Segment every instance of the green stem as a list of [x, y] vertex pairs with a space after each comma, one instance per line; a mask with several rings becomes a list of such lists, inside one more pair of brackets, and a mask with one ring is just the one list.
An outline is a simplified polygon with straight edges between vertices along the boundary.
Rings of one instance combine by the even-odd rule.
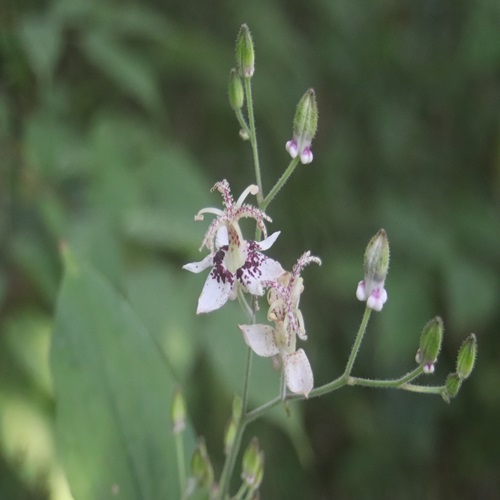
[[381, 380], [376, 380], [363, 378], [353, 377], [348, 377], [347, 384], [352, 386], [356, 385], [368, 387], [381, 388], [400, 388], [404, 385], [407, 384], [418, 377], [423, 373], [423, 369], [421, 365], [416, 368], [405, 375], [397, 379]]
[[251, 133], [249, 128], [245, 120], [241, 111], [241, 109], [237, 109], [239, 110], [235, 110], [235, 113], [239, 123], [242, 129], [248, 134], [248, 138], [252, 137], [251, 136]]
[[295, 169], [299, 162], [299, 158], [298, 156], [292, 160], [286, 170], [278, 180], [274, 186], [264, 200], [259, 206], [264, 211], [270, 203], [274, 198], [279, 191], [284, 185], [287, 181]]
[[254, 162], [255, 174], [257, 186], [259, 187], [259, 192], [257, 195], [257, 199], [259, 203], [263, 200], [263, 187], [262, 183], [258, 150], [256, 132], [254, 114], [253, 107], [253, 103], [250, 78], [244, 78], [248, 114], [250, 133], [250, 138]]
[[[242, 396], [242, 416], [237, 424], [236, 434], [234, 442], [227, 455], [219, 483], [219, 498], [223, 499], [229, 487], [230, 478], [231, 478], [236, 460], [237, 455], [240, 448], [242, 436], [247, 423], [245, 419], [248, 403], [249, 384], [250, 378], [253, 352], [249, 346], [247, 349], [247, 357]], [[255, 324], [256, 320], [255, 313], [252, 316], [252, 323]]]
[[181, 499], [185, 500], [186, 496], [186, 489], [185, 468], [184, 447], [183, 432], [178, 432], [175, 437], [176, 443], [176, 449], [178, 470], [179, 480], [179, 484], [181, 495]]
[[445, 390], [445, 386], [423, 386], [415, 384], [404, 384], [399, 387], [400, 389], [412, 392], [420, 393], [425, 394], [437, 394], [442, 395], [444, 390]]
[[351, 372], [357, 355], [366, 330], [367, 326], [371, 313], [371, 309], [368, 307], [366, 307], [364, 313], [358, 332], [347, 363], [346, 368], [344, 372], [344, 376], [347, 380]]

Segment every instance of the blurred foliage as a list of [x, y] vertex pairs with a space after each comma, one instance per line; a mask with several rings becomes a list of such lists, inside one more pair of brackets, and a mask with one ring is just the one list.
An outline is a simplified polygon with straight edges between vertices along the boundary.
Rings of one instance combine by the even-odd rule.
[[[500, 3], [495, 0], [382, 1], [314, 0], [308, 3], [255, 1], [226, 3], [89, 0], [6, 1], [0, 7], [0, 368], [0, 499], [70, 499], [56, 448], [54, 420], [57, 406], [49, 370], [49, 352], [58, 290], [62, 282], [61, 241], [100, 272], [130, 304], [162, 350], [174, 377], [185, 389], [195, 432], [205, 435], [217, 471], [222, 463], [222, 433], [229, 414], [232, 396], [241, 386], [244, 348], [237, 331], [222, 331], [242, 318], [236, 305], [200, 319], [193, 314], [203, 278], [182, 273], [181, 264], [195, 259], [205, 226], [192, 220], [198, 209], [220, 203], [208, 190], [217, 179], [228, 178], [236, 194], [253, 180], [250, 149], [238, 139], [238, 128], [225, 95], [236, 33], [244, 21], [252, 28], [257, 56], [253, 90], [265, 189], [270, 188], [288, 162], [284, 144], [290, 137], [295, 104], [308, 86], [316, 89], [320, 112], [319, 133], [313, 145], [314, 163], [298, 170], [268, 211], [282, 234], [271, 253], [289, 267], [306, 248], [323, 258], [323, 269], [307, 269], [302, 307], [310, 336], [305, 346], [319, 385], [342, 371], [363, 308], [354, 298], [366, 242], [382, 226], [390, 237], [392, 260], [387, 285], [390, 300], [382, 313], [374, 317], [354, 372], [356, 376], [393, 377], [412, 367], [421, 329], [430, 318], [441, 313], [445, 323], [444, 348], [433, 380], [444, 381], [462, 339], [473, 330], [479, 338], [479, 356], [476, 370], [449, 407], [436, 397], [354, 388], [292, 407], [292, 419], [281, 410], [249, 428], [245, 440], [258, 433], [267, 458], [262, 498], [497, 498], [500, 488], [499, 390], [500, 316], [497, 304], [500, 293]], [[254, 404], [272, 395], [279, 379], [264, 360], [256, 360], [252, 391]], [[83, 336], [91, 318], [77, 314], [64, 320]], [[164, 380], [151, 385], [151, 403], [155, 403]], [[123, 384], [131, 384], [135, 369], [123, 374]], [[76, 376], [70, 365], [58, 368], [69, 377]], [[80, 418], [88, 408], [70, 407]]]

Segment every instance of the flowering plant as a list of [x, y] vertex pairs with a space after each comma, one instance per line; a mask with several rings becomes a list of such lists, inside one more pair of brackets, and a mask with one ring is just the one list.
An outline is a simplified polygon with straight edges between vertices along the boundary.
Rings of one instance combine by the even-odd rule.
[[[474, 333], [465, 341], [459, 352], [456, 372], [449, 375], [445, 385], [432, 386], [413, 383], [420, 375], [433, 373], [442, 341], [443, 325], [441, 318], [436, 317], [424, 327], [416, 357], [417, 366], [399, 378], [391, 380], [367, 379], [353, 376], [352, 372], [372, 311], [381, 312], [388, 299], [385, 282], [389, 267], [389, 242], [386, 232], [381, 228], [369, 242], [364, 255], [364, 276], [357, 286], [356, 297], [367, 304], [343, 373], [326, 384], [314, 387], [314, 370], [301, 344], [307, 339], [303, 313], [299, 307], [304, 287], [303, 271], [311, 262], [321, 266], [320, 258], [312, 255], [310, 250], [305, 251], [289, 272], [279, 261], [262, 253], [270, 250], [280, 233], [267, 234], [266, 223], [272, 222], [267, 212], [269, 206], [299, 164], [310, 164], [313, 160], [311, 146], [318, 124], [318, 111], [314, 89], [307, 90], [299, 102], [293, 123], [293, 137], [284, 145], [291, 157], [291, 162], [271, 190], [266, 195], [262, 183], [253, 110], [251, 80], [255, 72], [255, 54], [251, 35], [247, 26], [243, 25], [238, 36], [236, 47], [236, 68], [231, 70], [229, 82], [229, 100], [241, 128], [240, 137], [249, 141], [252, 149], [256, 183], [247, 187], [235, 203], [227, 180], [218, 181], [213, 188], [222, 194], [222, 208], [204, 208], [194, 218], [203, 222], [205, 213], [215, 215], [204, 236], [200, 250], [206, 249], [210, 252], [201, 261], [183, 265], [184, 270], [197, 273], [210, 269], [198, 301], [197, 314], [209, 313], [224, 306], [230, 300], [238, 299], [251, 321], [237, 325], [249, 350], [243, 393], [235, 398], [224, 440], [226, 459], [220, 478], [216, 480], [204, 440], [200, 440], [193, 457], [190, 479], [184, 482], [185, 473], [179, 465], [180, 481], [184, 497], [190, 497], [197, 488], [204, 488], [212, 498], [228, 498], [229, 486], [246, 426], [272, 408], [292, 399], [304, 399], [324, 395], [347, 385], [399, 389], [419, 393], [440, 395], [448, 402], [456, 396], [463, 381], [469, 376], [474, 364], [477, 346]], [[272, 400], [252, 410], [248, 409], [248, 387], [252, 353], [265, 357], [272, 357], [281, 369], [281, 392]], [[243, 482], [235, 498], [256, 498], [264, 475], [264, 452], [254, 437], [243, 455], [241, 478]], [[182, 433], [185, 410], [182, 396], [177, 392], [172, 407], [173, 431], [178, 435]], [[255, 233], [250, 237], [245, 235], [238, 222], [244, 217], [255, 220]], [[257, 312], [267, 298], [267, 323], [257, 323]], [[245, 202], [249, 194], [256, 196], [254, 205]], [[247, 113], [245, 118], [243, 111], [245, 100]]]

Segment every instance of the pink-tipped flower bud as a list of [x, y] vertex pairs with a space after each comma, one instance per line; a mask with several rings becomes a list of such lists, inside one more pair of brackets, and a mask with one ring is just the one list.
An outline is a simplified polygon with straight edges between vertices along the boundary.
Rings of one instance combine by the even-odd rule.
[[292, 158], [299, 156], [302, 163], [305, 164], [311, 163], [313, 159], [313, 155], [310, 147], [313, 139], [317, 131], [318, 123], [318, 110], [315, 93], [313, 89], [309, 89], [303, 96], [299, 102], [294, 119], [293, 126], [293, 138], [285, 144], [286, 149]]
[[255, 436], [251, 441], [244, 453], [242, 463], [242, 479], [251, 489], [255, 489], [261, 484], [257, 481], [262, 480], [263, 473], [264, 455], [260, 448], [258, 440]]
[[390, 255], [387, 235], [384, 229], [381, 229], [370, 241], [367, 246], [364, 257], [364, 279], [358, 285], [356, 293], [357, 298], [361, 301], [366, 301], [368, 307], [376, 311], [380, 311], [387, 300], [387, 293], [384, 287], [386, 277], [388, 272]]
[[416, 355], [416, 362], [422, 365], [424, 373], [429, 374], [434, 373], [434, 368], [441, 346], [443, 334], [443, 322], [440, 317], [436, 317], [427, 323], [422, 332], [420, 340], [419, 348]]

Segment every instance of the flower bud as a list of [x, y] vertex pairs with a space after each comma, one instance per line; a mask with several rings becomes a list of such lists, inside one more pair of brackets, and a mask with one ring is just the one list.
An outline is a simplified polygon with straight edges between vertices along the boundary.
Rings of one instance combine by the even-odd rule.
[[293, 138], [286, 143], [286, 149], [292, 158], [300, 157], [302, 164], [312, 163], [313, 157], [310, 147], [313, 139], [317, 131], [318, 123], [318, 109], [314, 89], [309, 89], [303, 96], [299, 102], [294, 119], [293, 126]]
[[238, 421], [241, 417], [242, 413], [242, 403], [243, 405], [242, 399], [240, 396], [236, 395], [233, 400], [232, 407], [232, 418]]
[[456, 373], [452, 373], [448, 375], [445, 383], [445, 387], [443, 397], [445, 401], [449, 403], [451, 398], [454, 398], [458, 393], [460, 389], [462, 382], [459, 377]]
[[237, 39], [236, 46], [236, 58], [239, 74], [245, 78], [250, 78], [254, 75], [255, 59], [253, 42], [250, 31], [247, 25], [243, 24], [240, 29]]
[[476, 357], [477, 353], [477, 340], [476, 335], [472, 333], [463, 343], [460, 349], [458, 354], [456, 368], [458, 377], [462, 380], [468, 378], [474, 367]]
[[258, 477], [262, 478], [263, 473], [259, 470], [263, 468], [263, 463], [264, 457], [259, 445], [258, 439], [254, 437], [245, 451], [242, 462], [242, 478], [249, 487], [254, 488], [258, 487], [257, 483]]
[[181, 432], [185, 429], [186, 410], [185, 402], [182, 393], [179, 388], [176, 388], [173, 396], [171, 408], [171, 418], [173, 429], [174, 434], [177, 434]]
[[420, 340], [419, 348], [416, 355], [416, 362], [423, 365], [424, 374], [425, 373], [429, 374], [434, 372], [434, 364], [436, 363], [438, 355], [440, 351], [443, 333], [443, 323], [441, 317], [436, 317], [427, 323], [422, 332]]
[[234, 443], [236, 435], [237, 427], [237, 421], [233, 418], [231, 418], [228, 423], [225, 431], [224, 438], [224, 452], [227, 457]]
[[210, 487], [212, 486], [214, 478], [214, 472], [207, 451], [205, 441], [203, 438], [199, 438], [198, 445], [193, 454], [191, 462], [191, 468], [192, 474], [196, 479], [198, 484], [203, 486]]
[[356, 293], [357, 298], [362, 301], [366, 301], [369, 308], [377, 311], [381, 310], [387, 299], [387, 294], [384, 285], [389, 266], [389, 259], [390, 255], [388, 239], [385, 230], [381, 229], [370, 241], [367, 246], [364, 256], [364, 280], [359, 283]]
[[230, 72], [229, 82], [228, 87], [228, 96], [230, 104], [232, 109], [236, 111], [242, 108], [244, 101], [244, 94], [243, 85], [240, 77], [236, 69], [233, 68]]

